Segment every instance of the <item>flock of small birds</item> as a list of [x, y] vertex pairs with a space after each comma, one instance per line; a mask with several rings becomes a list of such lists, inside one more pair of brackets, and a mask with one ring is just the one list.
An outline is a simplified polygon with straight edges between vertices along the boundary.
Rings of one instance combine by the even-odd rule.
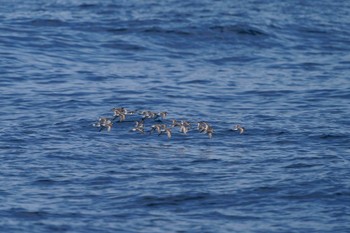
[[[151, 134], [156, 132], [159, 136], [165, 134], [169, 140], [172, 136], [172, 131], [176, 128], [178, 128], [180, 133], [186, 135], [193, 127], [196, 123], [197, 127], [196, 128], [200, 133], [207, 134], [209, 138], [212, 138], [214, 131], [213, 127], [209, 123], [205, 121], [201, 121], [194, 123], [184, 120], [179, 121], [174, 119], [171, 120], [171, 124], [164, 123], [168, 113], [164, 111], [164, 112], [141, 111], [137, 110], [131, 111], [123, 107], [112, 108], [113, 115], [111, 118], [107, 117], [100, 117], [97, 122], [94, 123], [93, 126], [99, 128], [99, 132], [103, 130], [111, 131], [116, 121], [121, 122], [126, 122], [127, 116], [136, 115], [142, 116], [140, 120], [136, 121], [134, 127], [130, 130], [133, 132], [138, 132], [142, 134], [146, 133]], [[245, 128], [239, 125], [235, 125], [232, 130], [238, 131], [240, 135], [245, 132]], [[152, 121], [153, 123], [149, 129], [145, 128], [145, 121]]]

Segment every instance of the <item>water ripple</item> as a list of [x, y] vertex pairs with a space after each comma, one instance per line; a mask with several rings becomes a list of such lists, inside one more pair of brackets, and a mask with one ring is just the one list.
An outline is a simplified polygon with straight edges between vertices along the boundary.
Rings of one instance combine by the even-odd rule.
[[[2, 3], [0, 7], [0, 48], [2, 60], [0, 64], [0, 177], [1, 214], [3, 232], [268, 232], [349, 232], [349, 184], [349, 99], [349, 3], [323, 0], [316, 4], [305, 2], [299, 4], [277, 1], [262, 3], [251, 1], [203, 1], [199, 2], [157, 1], [44, 1], [26, 2], [15, 0]], [[165, 122], [170, 125], [171, 119], [190, 120], [194, 126], [186, 136], [174, 129], [171, 141], [164, 135], [130, 133], [138, 116], [129, 117], [124, 123], [116, 122], [110, 132], [101, 131], [91, 126], [100, 116], [112, 117], [112, 107], [169, 112]], [[196, 123], [203, 120], [209, 122], [214, 129], [213, 139], [196, 131]], [[239, 123], [247, 129], [242, 136], [232, 128]], [[146, 126], [150, 127], [156, 121], [146, 120]]]

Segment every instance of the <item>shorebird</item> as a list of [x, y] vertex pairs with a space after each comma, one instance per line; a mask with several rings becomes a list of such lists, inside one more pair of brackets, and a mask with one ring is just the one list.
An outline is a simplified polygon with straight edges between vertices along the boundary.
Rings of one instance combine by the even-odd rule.
[[133, 128], [132, 131], [139, 131], [140, 133], [144, 134], [144, 128], [138, 127], [137, 128]]
[[166, 129], [162, 129], [160, 133], [159, 132], [158, 136], [164, 133], [166, 133], [168, 138], [169, 139], [170, 139], [172, 135], [171, 130], [171, 128], [164, 128]]
[[153, 119], [157, 117], [157, 113], [156, 113], [149, 111], [143, 111], [139, 114], [143, 115], [143, 119], [149, 118], [149, 119], [153, 118]]
[[201, 121], [199, 123], [198, 121], [198, 126], [197, 128], [201, 133], [207, 131], [210, 126], [207, 122]]
[[99, 121], [95, 123], [94, 122], [93, 127], [101, 127], [101, 124], [107, 121], [109, 118], [105, 117], [101, 117], [97, 120]]
[[158, 133], [159, 134], [163, 131], [161, 130], [165, 130], [166, 129], [166, 125], [164, 124], [156, 124], [151, 126], [150, 134], [152, 134], [152, 132], [156, 130]]
[[[113, 122], [109, 120], [108, 122], [107, 120], [106, 124], [105, 122], [103, 126], [107, 129], [108, 133], [110, 131], [113, 125]], [[101, 128], [100, 131], [102, 130]]]
[[144, 122], [142, 118], [140, 121], [136, 121], [135, 124], [134, 129], [133, 127], [132, 131], [139, 131], [140, 133], [144, 133]]
[[210, 125], [206, 131], [205, 131], [208, 135], [210, 139], [211, 139], [214, 132], [213, 128], [212, 128]]
[[170, 128], [166, 128], [165, 131], [165, 132], [167, 135], [168, 139], [170, 139], [172, 135], [171, 133], [171, 129]]
[[181, 121], [180, 125], [181, 123], [181, 125], [189, 128], [190, 127], [190, 123], [187, 121]]
[[240, 134], [243, 134], [245, 130], [245, 128], [243, 127], [238, 124], [232, 129], [236, 131], [238, 130]]
[[174, 119], [172, 121], [171, 127], [173, 128], [177, 126], [181, 126], [181, 123]]
[[200, 133], [204, 133], [208, 134], [209, 138], [212, 138], [213, 132], [214, 134], [214, 129], [209, 125], [210, 124], [204, 121], [201, 121], [197, 123], [197, 129], [198, 129]]
[[166, 112], [161, 112], [156, 115], [160, 116], [162, 119], [165, 119], [168, 113]]
[[[135, 122], [135, 126], [129, 131], [137, 131], [141, 133], [145, 133], [145, 129], [144, 124], [145, 119], [153, 119], [155, 122], [151, 127], [149, 134], [151, 134], [156, 131], [158, 134], [158, 136], [162, 134], [166, 134], [169, 140], [172, 136], [172, 128], [179, 127], [179, 133], [187, 134], [195, 123], [191, 123], [188, 121], [183, 120], [179, 121], [173, 119], [170, 124], [163, 120], [167, 117], [168, 113], [164, 111], [163, 112], [141, 111], [137, 110], [133, 111], [128, 110], [124, 107], [112, 108], [113, 113], [114, 113], [112, 118], [104, 117], [100, 117], [97, 122], [93, 123], [93, 127], [98, 127], [100, 131], [104, 130], [111, 131], [113, 125], [113, 121], [118, 117], [120, 122], [125, 121], [127, 115], [138, 114], [142, 116], [141, 120]], [[208, 123], [204, 121], [198, 121], [197, 124], [197, 130], [201, 133], [207, 134], [209, 138], [213, 138], [214, 131], [213, 127]], [[236, 131], [240, 134], [245, 133], [246, 129], [237, 123], [232, 130]]]
[[119, 119], [120, 122], [124, 121], [126, 119], [126, 115], [124, 114], [120, 114]]
[[181, 128], [179, 130], [179, 132], [186, 134], [187, 134], [188, 130], [189, 132], [190, 127], [190, 123], [187, 121], [183, 121], [183, 120], [180, 122], [179, 122], [174, 119], [173, 121], [172, 119], [172, 123], [171, 127], [177, 127]]
[[187, 133], [189, 130], [189, 128], [183, 125], [181, 125], [180, 128], [180, 132], [186, 134], [187, 134]]
[[101, 131], [105, 128], [108, 130], [106, 131], [110, 131], [113, 125], [112, 121], [109, 118], [105, 117], [100, 117], [98, 121], [99, 122], [94, 123], [93, 126], [96, 127], [100, 127], [99, 131]]
[[112, 108], [113, 113], [114, 111], [114, 116], [117, 115], [122, 114], [126, 114], [127, 112], [127, 110], [123, 107], [119, 107], [121, 108]]
[[125, 108], [121, 107], [122, 108], [113, 108], [112, 110], [114, 114], [113, 116], [115, 117], [111, 120], [113, 121], [118, 117], [119, 117], [119, 121], [121, 122], [125, 120], [126, 116], [126, 115], [128, 112]]
[[142, 119], [138, 120], [140, 121], [135, 121], [135, 127], [144, 127], [144, 120]]

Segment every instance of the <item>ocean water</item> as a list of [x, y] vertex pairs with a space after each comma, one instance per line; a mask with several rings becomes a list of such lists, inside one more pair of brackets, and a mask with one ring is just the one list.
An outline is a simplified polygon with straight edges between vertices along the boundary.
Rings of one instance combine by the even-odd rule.
[[[1, 1], [0, 10], [0, 232], [25, 232], [29, 233], [60, 232], [270, 232], [350, 232], [350, 2], [325, 0], [317, 1], [173, 1], [51, 0], [21, 1]], [[128, 116], [125, 122], [115, 122], [111, 132], [101, 131], [91, 125], [102, 116], [111, 117], [114, 106], [135, 110], [167, 111], [166, 125], [171, 119], [209, 122], [214, 129], [213, 137], [198, 133], [194, 127], [186, 136], [174, 129], [170, 140], [164, 135], [130, 132], [138, 116]], [[247, 128], [244, 135], [232, 130], [237, 123]], [[155, 121], [146, 119], [148, 129]]]

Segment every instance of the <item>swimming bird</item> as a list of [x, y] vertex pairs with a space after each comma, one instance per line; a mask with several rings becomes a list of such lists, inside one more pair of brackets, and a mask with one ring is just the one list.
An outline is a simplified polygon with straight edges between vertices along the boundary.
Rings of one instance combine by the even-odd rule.
[[199, 121], [201, 122], [198, 122], [198, 126], [197, 128], [201, 133], [207, 131], [209, 127], [210, 127], [208, 123], [203, 121]]
[[197, 123], [197, 128], [201, 134], [202, 133], [208, 134], [209, 138], [212, 138], [214, 131], [213, 127], [208, 123], [204, 121], [201, 121]]
[[159, 134], [163, 131], [161, 130], [165, 130], [166, 129], [166, 125], [164, 124], [156, 124], [151, 126], [150, 134], [152, 134], [152, 132], [156, 130], [158, 133]]
[[126, 114], [127, 112], [127, 110], [123, 107], [119, 107], [121, 108], [112, 108], [112, 110], [114, 113], [114, 115], [118, 115], [122, 113], [122, 114]]
[[[109, 120], [108, 122], [107, 120], [106, 124], [105, 122], [103, 126], [107, 129], [108, 133], [110, 131], [113, 125], [113, 122]], [[101, 128], [100, 132], [102, 130]]]
[[214, 132], [214, 130], [210, 125], [207, 130], [206, 131], [206, 132], [208, 135], [210, 139], [211, 139]]
[[127, 112], [128, 111], [124, 108], [123, 107], [119, 108], [113, 108], [112, 110], [114, 114], [113, 116], [115, 117], [111, 120], [113, 121], [118, 117], [119, 117], [119, 121], [121, 122], [125, 120]]
[[181, 123], [174, 119], [172, 121], [171, 127], [173, 128], [177, 126], [181, 126]]
[[189, 132], [190, 127], [190, 123], [187, 121], [182, 120], [182, 121], [179, 122], [175, 120], [172, 120], [172, 125], [170, 125], [174, 128], [175, 127], [179, 127], [179, 129], [180, 127], [179, 132], [186, 134], [187, 134], [188, 130]]
[[234, 125], [236, 126], [232, 129], [236, 131], [238, 130], [240, 134], [243, 134], [245, 132], [245, 128], [241, 126], [238, 124], [236, 125]]
[[107, 121], [109, 119], [106, 117], [100, 117], [97, 122], [93, 124], [93, 127], [101, 127], [101, 124]]
[[162, 129], [160, 133], [159, 132], [158, 136], [164, 133], [166, 133], [168, 138], [169, 139], [170, 139], [172, 135], [171, 128], [164, 128], [166, 129]]
[[187, 133], [189, 130], [189, 128], [184, 125], [181, 125], [180, 128], [180, 132], [186, 134], [187, 134]]
[[126, 119], [126, 115], [122, 113], [119, 115], [119, 121], [121, 122], [125, 120]]
[[135, 124], [134, 128], [130, 131], [138, 131], [143, 134], [144, 132], [144, 122], [142, 118], [140, 121], [136, 121]]
[[153, 119], [157, 117], [157, 113], [156, 113], [149, 111], [141, 111], [141, 113], [139, 114], [143, 115], [143, 119], [148, 119], [146, 118], [151, 119], [153, 118]]
[[136, 127], [131, 130], [133, 131], [138, 131], [143, 134], [144, 134], [144, 128], [138, 127]]
[[167, 128], [166, 127], [165, 132], [167, 135], [168, 139], [170, 139], [172, 135], [171, 130], [170, 128]]
[[160, 116], [162, 119], [165, 119], [168, 113], [166, 112], [161, 112], [156, 115]]
[[144, 120], [142, 119], [138, 121], [135, 121], [135, 127], [144, 127]]
[[97, 122], [92, 125], [95, 127], [100, 127], [99, 131], [101, 131], [106, 128], [108, 132], [109, 131], [110, 131], [113, 125], [113, 123], [109, 118], [105, 117], [100, 117], [98, 121], [99, 122]]
[[187, 121], [181, 121], [181, 125], [189, 128], [190, 127], [190, 123]]

